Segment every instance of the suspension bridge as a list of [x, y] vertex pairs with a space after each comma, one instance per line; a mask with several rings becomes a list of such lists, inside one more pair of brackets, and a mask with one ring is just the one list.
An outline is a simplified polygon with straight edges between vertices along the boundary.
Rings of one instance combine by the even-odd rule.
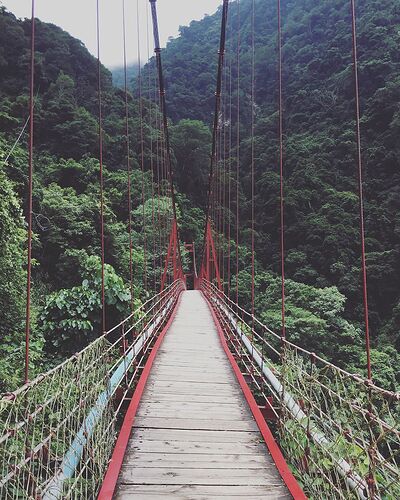
[[[281, 10], [278, 0], [278, 41], [279, 145], [282, 301], [282, 331], [274, 332], [255, 316], [254, 205], [254, 143], [251, 177], [251, 311], [244, 310], [238, 302], [238, 281], [239, 199], [236, 204], [236, 235], [224, 212], [236, 191], [226, 181], [226, 145], [224, 128], [226, 108], [222, 97], [227, 87], [224, 56], [230, 2], [223, 0], [209, 181], [203, 242], [196, 255], [195, 245], [181, 242], [170, 147], [161, 50], [159, 40], [156, 0], [150, 1], [159, 92], [157, 96], [160, 138], [154, 147], [157, 171], [154, 184], [160, 200], [152, 213], [152, 225], [159, 229], [160, 263], [153, 261], [158, 291], [116, 326], [106, 327], [103, 167], [103, 124], [99, 32], [98, 28], [100, 205], [102, 268], [102, 334], [78, 353], [37, 378], [29, 379], [34, 97], [35, 12], [32, 4], [31, 88], [29, 161], [28, 266], [25, 385], [0, 399], [0, 497], [5, 499], [176, 498], [198, 499], [211, 498], [324, 498], [400, 499], [400, 394], [382, 389], [374, 384], [370, 357], [366, 268], [365, 260], [356, 19], [354, 0], [349, 1], [352, 15], [353, 56], [359, 196], [365, 321], [366, 377], [351, 373], [291, 342], [285, 331], [285, 280], [282, 43]], [[127, 171], [131, 285], [132, 277], [131, 165], [124, 14], [123, 22], [125, 77]], [[254, 105], [254, 29], [252, 49], [251, 101]], [[160, 204], [168, 203], [168, 218], [160, 223]], [[232, 261], [231, 240], [235, 241], [236, 263]], [[240, 156], [237, 152], [237, 181], [239, 177]], [[254, 108], [252, 104], [252, 129], [254, 129]], [[97, 28], [100, 13], [97, 1]], [[251, 21], [254, 27], [254, 1]]]

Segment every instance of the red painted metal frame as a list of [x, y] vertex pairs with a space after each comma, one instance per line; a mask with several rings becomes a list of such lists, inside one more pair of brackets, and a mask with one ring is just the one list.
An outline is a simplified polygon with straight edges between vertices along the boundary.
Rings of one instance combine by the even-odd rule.
[[255, 400], [251, 391], [246, 382], [234, 357], [228, 347], [224, 333], [213, 308], [206, 295], [202, 292], [210, 310], [224, 350], [228, 358], [250, 408], [270, 454], [283, 480], [289, 491], [295, 500], [306, 500], [307, 498], [296, 479], [291, 472], [280, 449], [273, 436]]
[[166, 257], [164, 269], [161, 281], [161, 287], [160, 292], [164, 289], [168, 272], [169, 264], [172, 259], [173, 267], [173, 280], [175, 281], [176, 279], [183, 278], [183, 274], [182, 267], [180, 259], [179, 244], [178, 235], [178, 228], [176, 220], [174, 220], [172, 226], [170, 234], [170, 238]]
[[112, 499], [117, 483], [127, 447], [130, 437], [133, 424], [152, 366], [162, 342], [174, 319], [181, 300], [181, 292], [170, 317], [159, 336], [149, 356], [139, 380], [124, 419], [104, 480], [98, 496], [96, 500], [108, 500]]
[[222, 286], [219, 268], [217, 254], [213, 238], [211, 224], [209, 220], [207, 223], [204, 253], [202, 262], [202, 266], [200, 272], [200, 280], [205, 279], [208, 281], [212, 281], [211, 270], [211, 264], [214, 263], [215, 276], [217, 283], [218, 290], [222, 290]]

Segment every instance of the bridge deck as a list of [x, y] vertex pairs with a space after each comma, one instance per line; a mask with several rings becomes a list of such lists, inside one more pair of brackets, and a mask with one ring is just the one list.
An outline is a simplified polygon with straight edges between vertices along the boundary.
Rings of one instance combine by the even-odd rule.
[[140, 499], [179, 498], [191, 499], [242, 498], [286, 499], [291, 498], [270, 456], [221, 344], [208, 307], [200, 292], [188, 291], [183, 294], [179, 309], [158, 353], [140, 404], [119, 478], [115, 498], [122, 500], [130, 498]]

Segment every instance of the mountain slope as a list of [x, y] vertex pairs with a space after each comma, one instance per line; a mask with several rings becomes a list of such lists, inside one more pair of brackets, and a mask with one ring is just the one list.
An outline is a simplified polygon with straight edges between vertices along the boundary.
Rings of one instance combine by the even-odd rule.
[[[350, 5], [347, 0], [283, 0], [282, 5], [283, 31], [285, 168], [286, 262], [288, 277], [315, 287], [336, 285], [347, 298], [346, 316], [362, 329], [362, 307], [356, 158], [354, 88], [352, 57]], [[400, 351], [400, 292], [398, 286], [400, 279], [400, 144], [398, 140], [400, 129], [400, 4], [394, 0], [375, 1], [359, 0], [357, 4], [360, 84], [368, 268], [372, 337], [374, 346], [395, 345]], [[255, 0], [255, 89], [256, 113], [255, 136], [256, 200], [256, 246], [258, 262], [267, 270], [279, 273], [279, 185], [277, 155], [277, 34], [276, 1]], [[220, 12], [181, 29], [180, 37], [169, 42], [162, 54], [167, 84], [167, 104], [172, 121], [194, 117], [210, 124], [212, 119], [220, 22]], [[233, 137], [236, 133], [237, 66], [236, 62], [237, 36], [240, 26], [241, 173], [243, 190], [241, 207], [242, 241], [249, 243], [251, 234], [245, 230], [249, 220], [250, 154], [249, 142], [251, 69], [251, 0], [242, 0], [230, 3], [230, 19], [228, 24], [226, 62], [228, 68], [232, 65]], [[153, 71], [154, 59], [144, 70], [144, 87], [147, 72]]]
[[[364, 370], [356, 183], [351, 59], [347, 2], [304, 0], [284, 3], [285, 115], [285, 177], [287, 296], [287, 330], [290, 338], [353, 371]], [[34, 231], [33, 369], [42, 370], [91, 340], [99, 330], [99, 227], [97, 62], [79, 42], [57, 27], [38, 21], [38, 51], [36, 55]], [[393, 346], [400, 350], [399, 237], [400, 206], [398, 133], [400, 126], [397, 39], [399, 8], [393, 0], [378, 4], [360, 2], [360, 54], [362, 91], [368, 261], [369, 269], [374, 375], [378, 382], [390, 388], [397, 386], [396, 360], [400, 359]], [[183, 29], [181, 37], [171, 42], [163, 53], [169, 111], [173, 119], [171, 135], [182, 239], [201, 245], [211, 137], [209, 126], [212, 116], [220, 19], [218, 13]], [[255, 133], [256, 201], [256, 315], [278, 332], [280, 327], [279, 231], [279, 183], [277, 162], [276, 63], [275, 2], [256, 0], [256, 114]], [[107, 270], [110, 289], [108, 315], [110, 323], [126, 312], [129, 263], [124, 93], [112, 85], [110, 73], [102, 67], [104, 134]], [[4, 352], [0, 352], [2, 377], [13, 387], [18, 383], [22, 357], [23, 303], [24, 288], [22, 250], [25, 228], [17, 210], [26, 205], [26, 138], [26, 134], [0, 169], [5, 188], [0, 194], [5, 226], [21, 231], [20, 237], [1, 247], [0, 256], [5, 273], [10, 262], [19, 262], [11, 283], [0, 289], [0, 323], [17, 325]], [[144, 298], [144, 245], [146, 240], [148, 262], [161, 262], [156, 224], [149, 224], [158, 202], [150, 197], [158, 190], [151, 180], [160, 137], [158, 107], [143, 99], [144, 175], [141, 170], [141, 126], [138, 99], [128, 96], [132, 171], [132, 214], [134, 229], [135, 297]], [[0, 158], [6, 158], [27, 117], [29, 62], [29, 20], [20, 21], [4, 9], [0, 9]], [[250, 106], [250, 0], [240, 1], [241, 75], [240, 79], [241, 153], [239, 293], [242, 306], [249, 307], [250, 254], [249, 205], [251, 146], [249, 139]], [[236, 136], [236, 43], [238, 21], [237, 2], [232, 2], [227, 49], [227, 68], [232, 67], [232, 110], [233, 121], [224, 120], [226, 131]], [[155, 283], [160, 271], [147, 264], [147, 283]], [[148, 96], [146, 84], [153, 61], [143, 71], [144, 96]], [[146, 191], [146, 205], [141, 206], [141, 185]], [[235, 245], [231, 241], [231, 263], [235, 262]], [[143, 213], [147, 219], [147, 230], [143, 232]], [[81, 311], [70, 323], [70, 313]], [[9, 285], [18, 295], [6, 293]], [[237, 209], [233, 201], [231, 222]]]

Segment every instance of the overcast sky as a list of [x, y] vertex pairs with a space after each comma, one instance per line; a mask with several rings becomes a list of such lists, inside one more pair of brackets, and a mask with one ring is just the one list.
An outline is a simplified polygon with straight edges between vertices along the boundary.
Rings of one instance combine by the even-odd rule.
[[[96, 0], [36, 0], [36, 17], [44, 21], [56, 24], [83, 42], [92, 54], [96, 55], [96, 33], [95, 14]], [[179, 26], [189, 24], [192, 19], [200, 20], [206, 14], [215, 13], [222, 0], [158, 0], [157, 5], [159, 17], [159, 25], [161, 42], [164, 46], [169, 37], [177, 35]], [[122, 0], [100, 0], [101, 22], [101, 61], [108, 67], [122, 66]], [[126, 6], [127, 30], [127, 55], [129, 62], [137, 61], [137, 32], [136, 28], [137, 18], [136, 14], [137, 2], [139, 2], [140, 36], [141, 59], [147, 59], [148, 50], [147, 43], [147, 22], [146, 20], [149, 0], [125, 0]], [[30, 17], [31, 5], [31, 0], [0, 0], [0, 4], [5, 6], [18, 17]], [[153, 47], [152, 42], [152, 33], [150, 30], [151, 42], [150, 51], [152, 56]]]

